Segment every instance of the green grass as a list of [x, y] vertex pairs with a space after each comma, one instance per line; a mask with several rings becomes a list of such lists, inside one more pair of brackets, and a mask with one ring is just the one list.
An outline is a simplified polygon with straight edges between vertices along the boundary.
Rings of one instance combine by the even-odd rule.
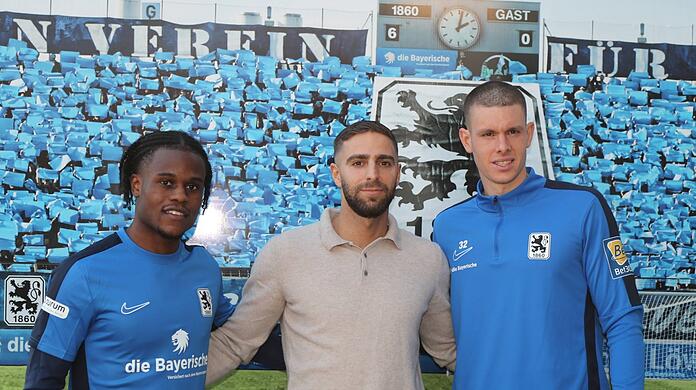
[[[225, 381], [213, 388], [215, 390], [277, 390], [282, 390], [286, 388], [286, 376], [284, 372], [274, 371], [253, 371], [243, 370], [235, 373]], [[447, 390], [451, 389], [452, 381], [452, 376], [436, 374], [424, 374], [424, 381], [427, 390]]]
[[[226, 390], [230, 389], [241, 390], [280, 390], [285, 389], [286, 376], [284, 372], [272, 371], [238, 371], [225, 381], [214, 388], [216, 390]], [[23, 388], [25, 367], [21, 366], [0, 366], [0, 390], [14, 390]], [[692, 390], [696, 384], [696, 381], [658, 380], [646, 380], [645, 390]], [[450, 390], [452, 382], [452, 376], [448, 376], [436, 374], [424, 374], [424, 382], [427, 390]]]

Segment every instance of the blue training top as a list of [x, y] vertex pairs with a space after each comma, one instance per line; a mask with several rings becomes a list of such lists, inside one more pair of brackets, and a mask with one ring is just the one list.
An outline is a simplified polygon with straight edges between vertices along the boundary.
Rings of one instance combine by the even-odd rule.
[[32, 350], [27, 370], [25, 388], [61, 388], [69, 368], [72, 388], [191, 389], [204, 388], [210, 330], [223, 324], [234, 308], [223, 295], [220, 271], [215, 261], [204, 248], [180, 243], [177, 253], [161, 255], [144, 250], [132, 241], [123, 229], [65, 260], [52, 274], [49, 288], [30, 340]]
[[642, 334], [642, 308], [629, 264], [620, 241], [617, 225], [604, 198], [594, 189], [546, 179], [527, 167], [528, 178], [510, 193], [498, 196], [485, 196], [480, 181], [477, 195], [440, 213], [434, 223], [433, 239], [439, 244], [448, 258], [451, 272], [451, 300], [457, 349], [454, 389], [609, 389], [609, 384], [603, 368], [601, 347], [603, 334], [608, 340], [612, 389], [643, 389], [644, 349]]

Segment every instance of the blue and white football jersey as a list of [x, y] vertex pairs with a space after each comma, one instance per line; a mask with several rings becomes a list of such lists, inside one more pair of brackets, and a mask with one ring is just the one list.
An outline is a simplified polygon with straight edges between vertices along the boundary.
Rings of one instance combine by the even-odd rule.
[[620, 241], [618, 227], [604, 198], [594, 189], [545, 179], [527, 168], [529, 175], [523, 183], [508, 193], [494, 196], [483, 195], [479, 182], [479, 194], [442, 212], [435, 220], [433, 237], [448, 257], [451, 274], [451, 302], [457, 350], [457, 359], [454, 389], [609, 389], [609, 384], [602, 362], [602, 338], [608, 339], [612, 385], [614, 389], [637, 389], [643, 387], [643, 369], [642, 308], [628, 260]]
[[234, 308], [223, 295], [220, 271], [215, 261], [204, 248], [181, 243], [174, 254], [160, 255], [144, 250], [133, 242], [123, 229], [65, 260], [52, 274], [46, 298], [32, 333], [30, 344], [33, 349], [28, 367], [26, 389], [51, 387], [56, 379], [69, 368], [72, 388], [191, 389], [204, 387], [210, 331], [223, 324]]

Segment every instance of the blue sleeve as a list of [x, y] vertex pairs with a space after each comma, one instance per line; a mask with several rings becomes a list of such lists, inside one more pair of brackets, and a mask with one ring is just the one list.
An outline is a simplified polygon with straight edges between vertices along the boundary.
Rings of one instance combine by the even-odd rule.
[[441, 213], [434, 218], [432, 223], [433, 227], [430, 239], [433, 243], [438, 243], [439, 246], [438, 240], [439, 220], [440, 215], [441, 217]]
[[217, 304], [215, 312], [215, 316], [213, 322], [213, 330], [223, 325], [234, 311], [234, 307], [231, 303], [229, 299], [224, 295], [224, 290], [221, 275], [218, 269], [218, 276], [220, 279], [220, 285], [219, 292], [217, 300]]
[[607, 339], [609, 353], [611, 385], [614, 390], [629, 389], [644, 389], [644, 345], [642, 331], [642, 320], [643, 310], [628, 259], [623, 250], [615, 220], [606, 202], [601, 196], [597, 196], [597, 201], [593, 201], [584, 225], [583, 246], [584, 269], [591, 296], [603, 331]]
[[32, 347], [63, 360], [72, 362], [75, 358], [78, 350], [84, 341], [94, 314], [92, 295], [83, 261], [72, 265], [67, 272], [54, 272], [51, 279], [51, 283], [35, 325], [31, 338]]

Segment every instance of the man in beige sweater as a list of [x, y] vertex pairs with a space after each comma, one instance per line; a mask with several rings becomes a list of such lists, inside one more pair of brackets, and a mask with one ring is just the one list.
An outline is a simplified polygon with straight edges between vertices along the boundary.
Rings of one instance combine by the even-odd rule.
[[249, 361], [280, 319], [284, 355], [288, 376], [288, 389], [421, 390], [423, 386], [419, 363], [420, 344], [442, 366], [454, 369], [455, 349], [449, 302], [449, 272], [446, 260], [437, 245], [399, 228], [388, 211], [400, 174], [396, 141], [390, 130], [377, 122], [364, 121], [348, 126], [334, 141], [335, 164], [330, 165], [333, 179], [342, 192], [341, 209], [325, 209], [320, 222], [286, 232], [271, 240], [256, 259], [236, 311], [224, 325], [212, 333], [209, 350], [207, 384], [216, 383], [243, 362]]

